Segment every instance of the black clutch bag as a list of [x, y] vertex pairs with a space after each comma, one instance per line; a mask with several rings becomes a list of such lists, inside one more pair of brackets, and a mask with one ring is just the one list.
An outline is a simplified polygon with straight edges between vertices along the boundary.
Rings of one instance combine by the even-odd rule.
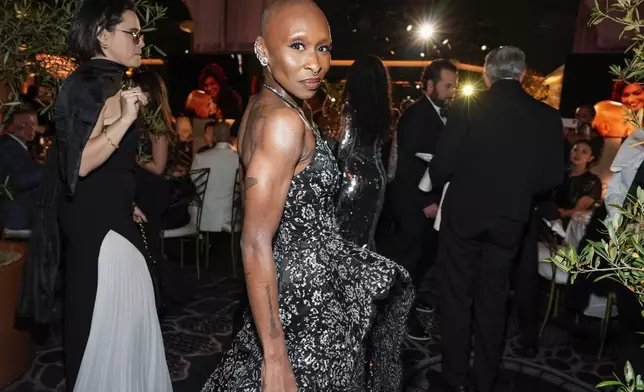
[[155, 260], [153, 259], [149, 250], [145, 228], [142, 221], [138, 220], [137, 222], [143, 241], [146, 251], [146, 262], [152, 282], [157, 312], [160, 318], [164, 316], [166, 308], [162, 290], [163, 288], [162, 280], [160, 272]]

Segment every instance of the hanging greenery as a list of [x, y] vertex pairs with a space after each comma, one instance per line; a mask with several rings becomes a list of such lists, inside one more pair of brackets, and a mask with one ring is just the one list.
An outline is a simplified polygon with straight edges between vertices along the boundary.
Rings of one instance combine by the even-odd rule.
[[[5, 85], [5, 96], [0, 96], [0, 110], [6, 110], [21, 104], [21, 94], [27, 80], [34, 77], [39, 86], [49, 89], [56, 95], [67, 76], [76, 66], [75, 60], [69, 57], [67, 51], [67, 37], [73, 18], [76, 7], [82, 0], [0, 0], [0, 79]], [[143, 33], [154, 30], [156, 22], [165, 17], [166, 8], [157, 4], [151, 0], [135, 0], [136, 10], [140, 19]], [[153, 45], [147, 45], [144, 50], [143, 57], [149, 57], [153, 49], [163, 55], [162, 51]], [[53, 101], [41, 109], [41, 113], [48, 113], [53, 105]]]
[[[595, 0], [595, 5], [589, 21], [589, 25], [596, 25], [608, 21], [624, 26], [619, 36], [620, 39], [626, 39], [631, 41], [631, 45], [625, 51], [627, 58], [622, 65], [614, 65], [610, 66], [610, 73], [614, 76], [615, 80], [619, 80], [628, 83], [641, 83], [644, 79], [644, 19], [641, 18], [639, 9], [642, 4], [644, 4], [644, 0], [606, 0], [603, 5], [600, 5], [598, 0]], [[637, 129], [644, 129], [644, 108], [637, 111], [627, 110], [629, 122]]]

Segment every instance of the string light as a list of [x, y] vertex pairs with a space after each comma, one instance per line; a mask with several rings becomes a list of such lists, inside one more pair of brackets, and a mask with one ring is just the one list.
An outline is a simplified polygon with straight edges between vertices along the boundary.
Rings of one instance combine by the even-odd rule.
[[407, 26], [406, 31], [408, 32], [412, 31], [413, 27], [411, 24]]
[[430, 24], [423, 24], [420, 28], [418, 33], [421, 39], [428, 39], [432, 37], [433, 36], [435, 31], [434, 27]]
[[463, 86], [462, 91], [463, 95], [468, 96], [470, 96], [474, 94], [475, 90], [473, 85], [469, 84]]

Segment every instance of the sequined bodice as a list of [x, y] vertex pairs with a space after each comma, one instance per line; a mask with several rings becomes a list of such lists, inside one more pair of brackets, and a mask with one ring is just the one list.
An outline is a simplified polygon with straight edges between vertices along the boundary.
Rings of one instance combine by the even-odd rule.
[[315, 140], [315, 153], [309, 165], [302, 171], [294, 176], [286, 200], [282, 219], [277, 233], [275, 245], [276, 249], [285, 250], [290, 247], [299, 247], [299, 241], [308, 241], [312, 236], [317, 237], [337, 234], [338, 230], [336, 219], [334, 200], [339, 188], [339, 171], [335, 158], [327, 145], [319, 134], [316, 128], [312, 130]]

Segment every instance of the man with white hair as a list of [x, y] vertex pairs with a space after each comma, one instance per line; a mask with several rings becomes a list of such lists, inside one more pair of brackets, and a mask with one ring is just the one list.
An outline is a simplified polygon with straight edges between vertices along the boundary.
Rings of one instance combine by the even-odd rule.
[[[521, 83], [526, 71], [525, 54], [517, 47], [503, 46], [490, 52], [485, 61], [484, 80], [489, 89], [477, 96], [455, 101], [450, 110], [450, 119], [439, 141], [437, 152], [430, 166], [430, 176], [435, 187], [451, 182], [443, 201], [438, 261], [443, 269], [441, 280], [441, 305], [442, 371], [445, 381], [456, 391], [468, 391], [471, 384], [479, 392], [491, 392], [495, 384], [504, 344], [507, 301], [511, 275], [530, 215], [535, 195], [555, 188], [563, 180], [563, 132], [561, 119], [556, 110], [534, 99], [523, 90]], [[474, 331], [475, 362], [471, 376], [469, 367], [472, 326]]]

